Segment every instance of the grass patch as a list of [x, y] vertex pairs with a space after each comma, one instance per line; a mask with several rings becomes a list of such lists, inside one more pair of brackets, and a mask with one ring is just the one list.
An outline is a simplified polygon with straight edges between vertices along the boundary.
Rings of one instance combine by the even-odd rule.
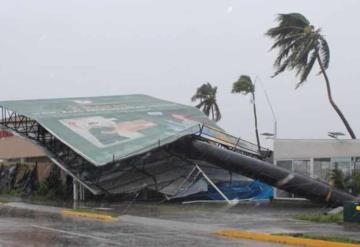
[[87, 208], [79, 208], [75, 209], [69, 209], [72, 211], [76, 212], [91, 213], [104, 215], [114, 217], [118, 217], [119, 215], [118, 213], [112, 212], [99, 210], [95, 209]]
[[343, 214], [342, 212], [340, 213], [331, 215], [317, 214], [304, 214], [296, 215], [294, 218], [296, 219], [310, 221], [314, 222], [327, 223], [339, 223], [343, 222]]
[[59, 197], [55, 196], [53, 193], [51, 193], [44, 195], [40, 195], [35, 193], [29, 196], [23, 197], [21, 198], [24, 199], [27, 201], [29, 201], [35, 203], [48, 203], [61, 202], [65, 202], [69, 200]]
[[360, 244], [360, 242], [359, 240], [355, 240], [344, 237], [338, 236], [332, 236], [316, 235], [305, 233], [296, 233], [292, 234], [274, 234], [272, 235], [283, 236], [288, 236], [302, 238], [318, 240], [330, 241], [332, 242], [347, 243], [356, 244]]

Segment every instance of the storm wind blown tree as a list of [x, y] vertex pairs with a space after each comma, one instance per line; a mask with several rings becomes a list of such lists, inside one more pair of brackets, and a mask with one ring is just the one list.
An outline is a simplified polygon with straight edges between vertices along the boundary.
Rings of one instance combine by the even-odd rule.
[[211, 113], [211, 116], [212, 120], [217, 121], [221, 120], [221, 114], [216, 98], [217, 88], [215, 85], [213, 88], [211, 84], [207, 82], [207, 83], [202, 84], [196, 91], [195, 95], [191, 98], [191, 101], [200, 101], [200, 102], [196, 107], [203, 111], [205, 115], [209, 117]]
[[286, 70], [295, 70], [296, 74], [299, 78], [299, 81], [296, 85], [296, 89], [305, 82], [316, 61], [319, 65], [320, 69], [320, 74], [322, 74], [325, 80], [329, 102], [338, 115], [340, 117], [352, 139], [356, 139], [355, 134], [349, 124], [344, 115], [334, 101], [332, 96], [329, 78], [326, 72], [329, 66], [330, 58], [330, 51], [327, 41], [321, 33], [321, 29], [317, 29], [302, 15], [298, 13], [292, 13], [288, 14], [280, 14], [277, 19], [278, 26], [269, 29], [265, 34], [275, 40], [270, 50], [277, 48], [279, 49], [279, 54], [275, 61], [274, 66], [276, 70], [274, 77]]
[[233, 83], [232, 93], [240, 93], [246, 95], [250, 93], [252, 97], [253, 108], [254, 118], [255, 131], [258, 149], [260, 154], [261, 150], [260, 141], [259, 137], [257, 121], [257, 115], [255, 99], [255, 86], [250, 77], [246, 75], [241, 75], [237, 81]]

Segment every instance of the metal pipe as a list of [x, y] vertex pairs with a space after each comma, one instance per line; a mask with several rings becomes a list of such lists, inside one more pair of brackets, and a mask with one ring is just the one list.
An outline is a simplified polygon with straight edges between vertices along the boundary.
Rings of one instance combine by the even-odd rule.
[[185, 138], [169, 146], [172, 151], [191, 159], [200, 161], [204, 161], [222, 168], [260, 181], [270, 185], [313, 201], [331, 206], [340, 206], [346, 201], [354, 201], [356, 198], [350, 194], [334, 188], [328, 184], [300, 174], [293, 173], [285, 169], [273, 165], [267, 162], [237, 153], [226, 149], [220, 148], [211, 144], [191, 138]]
[[212, 187], [222, 196], [227, 203], [231, 205], [232, 203], [228, 198], [214, 183], [203, 171], [197, 164], [196, 167], [199, 170], [203, 176]]

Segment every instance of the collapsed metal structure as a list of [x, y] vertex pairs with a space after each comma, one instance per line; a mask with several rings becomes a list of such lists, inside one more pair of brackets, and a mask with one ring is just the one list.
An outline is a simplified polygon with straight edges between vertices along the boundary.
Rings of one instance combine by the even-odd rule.
[[286, 191], [300, 195], [313, 201], [335, 206], [343, 204], [343, 202], [356, 199], [351, 195], [335, 189], [325, 183], [298, 174], [294, 174], [266, 162], [262, 160], [271, 154], [269, 150], [263, 149], [259, 152], [256, 145], [234, 137], [216, 128], [201, 123], [191, 127], [191, 131], [184, 129], [182, 135], [170, 142], [163, 143], [161, 139], [157, 140], [158, 145], [122, 159], [114, 159], [105, 165], [97, 166], [71, 147], [59, 137], [54, 135], [37, 120], [8, 108], [0, 103], [1, 113], [0, 124], [10, 130], [29, 139], [43, 148], [47, 153], [52, 161], [95, 195], [104, 194], [113, 194], [138, 191], [145, 187], [150, 188], [165, 194], [172, 195], [177, 191], [187, 175], [198, 164], [203, 167], [208, 167], [212, 169], [218, 167], [230, 173], [236, 173], [256, 179]]
[[[116, 185], [115, 181], [125, 173], [129, 173], [133, 171], [139, 172], [153, 180], [154, 184], [151, 188], [159, 190], [159, 182], [156, 178], [157, 174], [152, 174], [145, 170], [151, 170], [155, 166], [159, 166], [162, 164], [177, 164], [172, 167], [174, 173], [179, 172], [176, 170], [188, 170], [192, 169], [193, 165], [190, 160], [183, 157], [180, 158], [173, 153], [165, 146], [160, 146], [161, 140], [159, 140], [159, 146], [150, 153], [146, 153], [142, 155], [137, 155], [124, 160], [114, 160], [107, 165], [102, 167], [97, 167], [84, 158], [43, 127], [36, 121], [28, 117], [1, 106], [1, 114], [0, 124], [15, 133], [27, 138], [44, 149], [52, 161], [95, 195], [112, 193], [111, 187], [122, 186], [129, 186], [125, 183]], [[232, 136], [204, 124], [198, 125], [198, 131], [193, 138], [204, 141], [211, 141], [215, 145], [249, 156], [256, 158], [264, 157], [271, 154], [270, 150], [266, 149], [262, 149], [262, 154], [258, 153], [257, 145]], [[212, 135], [208, 130], [216, 131], [229, 138], [221, 140]], [[132, 192], [138, 188], [135, 186], [131, 189], [120, 190], [120, 192]], [[107, 183], [113, 184], [110, 187]], [[182, 173], [180, 177], [185, 177]], [[146, 163], [146, 169], [143, 168]]]
[[[98, 194], [102, 193], [102, 189], [96, 185], [96, 177], [86, 177], [80, 178], [79, 175], [84, 173], [84, 171], [88, 171], [87, 174], [91, 174], [91, 171], [94, 170], [94, 166], [54, 136], [36, 121], [28, 117], [0, 106], [1, 114], [0, 124], [15, 133], [27, 138], [44, 149], [52, 161], [58, 165], [62, 169], [76, 180], [82, 184], [94, 194]], [[87, 181], [91, 186], [83, 182], [83, 180]]]
[[208, 143], [199, 141], [192, 138], [185, 138], [171, 145], [171, 149], [183, 156], [198, 161], [205, 161], [211, 164], [216, 164], [224, 169], [239, 173], [251, 178], [256, 179], [273, 186], [291, 193], [293, 193], [313, 201], [334, 206], [339, 206], [348, 201], [354, 201], [356, 198], [350, 194], [332, 187], [328, 184], [303, 175], [294, 173], [261, 160], [241, 154], [225, 149], [219, 148]]

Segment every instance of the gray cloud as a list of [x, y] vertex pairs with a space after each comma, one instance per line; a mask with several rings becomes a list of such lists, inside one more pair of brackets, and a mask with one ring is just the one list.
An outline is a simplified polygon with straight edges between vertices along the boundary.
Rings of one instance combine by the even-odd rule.
[[[143, 93], [191, 105], [190, 98], [201, 82], [209, 81], [219, 87], [219, 103], [224, 115], [220, 125], [229, 132], [254, 141], [253, 121], [249, 98], [230, 94], [231, 84], [241, 74], [248, 74], [253, 77], [258, 76], [268, 91], [278, 118], [279, 138], [324, 138], [329, 130], [346, 131], [328, 103], [323, 79], [314, 73], [304, 86], [295, 91], [296, 78], [293, 73], [286, 73], [274, 79], [269, 78], [273, 72], [272, 65], [276, 52], [268, 53], [271, 41], [264, 36], [264, 32], [273, 25], [277, 13], [300, 12], [307, 16], [314, 25], [322, 27], [331, 47], [331, 65], [329, 71], [335, 99], [348, 118], [355, 132], [360, 136], [360, 117], [358, 113], [360, 85], [357, 81], [359, 77], [359, 53], [356, 48], [360, 41], [356, 25], [360, 20], [358, 13], [360, 2], [356, 1], [256, 1], [133, 1], [97, 1], [81, 0], [75, 1], [3, 1], [0, 11], [0, 25], [2, 37], [0, 41], [0, 100], [17, 99]], [[258, 100], [260, 132], [272, 132], [273, 120], [262, 91], [258, 84]]]

